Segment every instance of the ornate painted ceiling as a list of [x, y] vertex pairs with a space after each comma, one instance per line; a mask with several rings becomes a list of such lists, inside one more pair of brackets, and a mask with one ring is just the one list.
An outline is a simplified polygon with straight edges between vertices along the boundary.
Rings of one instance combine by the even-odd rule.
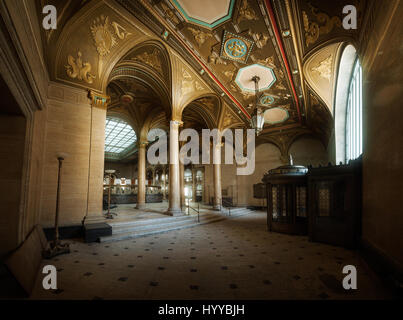
[[[265, 127], [261, 134], [262, 139], [289, 131], [291, 136], [310, 133], [319, 136], [326, 146], [333, 128], [332, 106], [335, 78], [340, 51], [344, 43], [352, 43], [358, 46], [363, 35], [356, 30], [346, 30], [342, 28], [342, 7], [347, 4], [354, 4], [358, 9], [358, 26], [365, 19], [361, 15], [367, 5], [367, 0], [340, 0], [336, 1], [300, 0], [104, 0], [59, 1], [53, 0], [59, 12], [58, 29], [53, 32], [44, 32], [43, 39], [45, 51], [48, 58], [50, 76], [53, 80], [111, 95], [110, 113], [119, 113], [129, 119], [138, 133], [147, 122], [148, 128], [166, 124], [166, 118], [182, 118], [182, 111], [189, 119], [189, 109], [186, 113], [183, 108], [189, 105], [209, 126], [230, 127], [249, 126], [254, 100], [254, 84], [251, 79], [255, 75], [259, 75], [259, 102], [265, 109]], [[152, 114], [152, 119], [161, 118], [160, 124], [146, 119]]]

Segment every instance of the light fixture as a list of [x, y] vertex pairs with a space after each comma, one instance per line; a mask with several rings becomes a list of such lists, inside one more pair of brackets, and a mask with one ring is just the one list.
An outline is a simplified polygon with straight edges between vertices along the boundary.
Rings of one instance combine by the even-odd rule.
[[253, 76], [252, 80], [255, 84], [255, 104], [254, 109], [251, 120], [251, 124], [252, 128], [256, 130], [257, 135], [262, 131], [264, 123], [264, 116], [258, 102], [258, 91], [259, 93], [258, 83], [261, 79], [257, 76]]

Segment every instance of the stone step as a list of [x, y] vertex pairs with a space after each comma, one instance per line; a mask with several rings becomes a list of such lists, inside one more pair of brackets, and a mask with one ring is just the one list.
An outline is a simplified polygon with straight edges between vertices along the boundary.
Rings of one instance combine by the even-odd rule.
[[[138, 226], [147, 225], [151, 222], [155, 224], [165, 223], [166, 222], [177, 221], [186, 220], [189, 216], [187, 215], [175, 217], [170, 216], [159, 218], [148, 219], [136, 220], [130, 219], [130, 215], [126, 215], [128, 216], [120, 216], [120, 221], [112, 221], [107, 224], [111, 225], [114, 229], [114, 227], [129, 226]], [[123, 217], [123, 222], [122, 220]], [[124, 220], [127, 219], [126, 221]]]
[[[244, 215], [250, 213], [251, 210], [244, 208], [239, 208], [242, 210], [237, 210], [229, 216], [223, 212], [219, 213], [211, 212], [200, 214], [200, 224], [197, 220], [197, 214], [188, 216], [184, 216], [188, 219], [175, 219], [181, 217], [172, 217], [168, 218], [172, 222], [155, 224], [155, 219], [148, 220], [149, 226], [142, 225], [140, 226], [133, 226], [130, 228], [118, 227], [112, 228], [112, 235], [103, 237], [100, 238], [100, 242], [107, 242], [123, 240], [141, 237], [176, 230], [193, 227], [198, 225], [212, 223]], [[163, 218], [164, 222], [167, 218]], [[176, 220], [172, 221], [172, 219]]]
[[[124, 233], [129, 231], [136, 232], [141, 232], [156, 228], [164, 228], [164, 227], [168, 229], [172, 226], [176, 226], [185, 225], [193, 222], [197, 220], [197, 214], [193, 214], [191, 215], [187, 215], [179, 217], [172, 217], [164, 219], [157, 219], [149, 219], [147, 224], [142, 223], [140, 224], [133, 223], [127, 224], [121, 224], [117, 226], [112, 225], [112, 230], [113, 234]], [[213, 218], [220, 217], [224, 215], [223, 213], [208, 213], [200, 213], [200, 220], [210, 219]]]

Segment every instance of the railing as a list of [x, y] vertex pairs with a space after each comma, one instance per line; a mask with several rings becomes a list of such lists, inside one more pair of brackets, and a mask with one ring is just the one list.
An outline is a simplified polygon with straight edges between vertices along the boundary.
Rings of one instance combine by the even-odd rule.
[[199, 202], [196, 210], [195, 208], [194, 208], [190, 206], [190, 203], [189, 205], [190, 202], [187, 202], [186, 206], [188, 210], [188, 214], [190, 214], [190, 209], [194, 210], [197, 214], [197, 219], [199, 223], [200, 221], [200, 207]]
[[221, 208], [221, 212], [223, 208], [227, 210], [228, 214], [228, 216], [231, 216], [231, 210], [232, 204], [230, 202], [223, 200], [222, 201], [222, 202], [220, 206]]

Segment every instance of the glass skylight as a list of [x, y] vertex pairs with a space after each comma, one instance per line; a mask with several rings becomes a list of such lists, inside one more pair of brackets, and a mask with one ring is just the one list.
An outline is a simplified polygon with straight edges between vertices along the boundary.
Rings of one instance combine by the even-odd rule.
[[134, 131], [131, 126], [124, 121], [120, 119], [114, 118], [106, 118], [105, 137], [105, 152], [110, 153], [119, 154], [123, 152], [130, 147], [133, 146], [137, 139], [136, 135]]

